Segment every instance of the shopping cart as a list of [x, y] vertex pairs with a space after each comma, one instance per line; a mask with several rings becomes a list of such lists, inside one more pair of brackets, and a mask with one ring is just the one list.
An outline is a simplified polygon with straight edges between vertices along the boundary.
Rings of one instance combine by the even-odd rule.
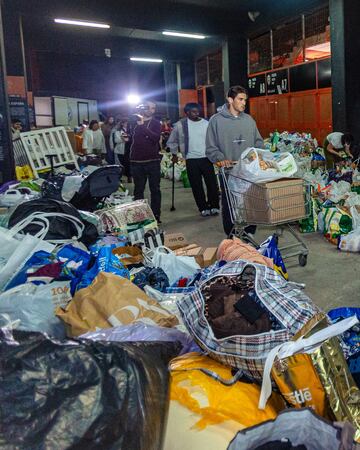
[[311, 190], [309, 185], [300, 179], [292, 179], [280, 180], [269, 183], [255, 183], [232, 174], [230, 169], [221, 168], [219, 172], [225, 192], [225, 196], [229, 209], [231, 219], [234, 226], [231, 234], [245, 240], [258, 248], [260, 244], [254, 240], [253, 235], [248, 233], [245, 229], [250, 225], [258, 225], [275, 228], [274, 234], [279, 245], [279, 239], [287, 231], [292, 237], [292, 242], [279, 246], [283, 259], [298, 257], [299, 265], [304, 267], [307, 263], [308, 248], [295, 229], [293, 223], [306, 218], [310, 215], [311, 207]]

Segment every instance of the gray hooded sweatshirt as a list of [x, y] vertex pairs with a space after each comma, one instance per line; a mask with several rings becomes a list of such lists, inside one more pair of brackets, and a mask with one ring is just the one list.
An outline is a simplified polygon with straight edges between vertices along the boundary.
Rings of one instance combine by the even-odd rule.
[[211, 117], [207, 131], [206, 140], [206, 155], [212, 163], [214, 163], [225, 160], [238, 161], [242, 152], [250, 147], [264, 148], [264, 142], [257, 128], [256, 123], [252, 117], [244, 112], [240, 113], [237, 117], [232, 115], [229, 111], [228, 106], [225, 104], [220, 112]]

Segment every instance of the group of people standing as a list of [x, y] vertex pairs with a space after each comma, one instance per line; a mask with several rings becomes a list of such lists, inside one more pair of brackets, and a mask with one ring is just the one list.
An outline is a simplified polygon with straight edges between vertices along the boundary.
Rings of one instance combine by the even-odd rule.
[[[179, 149], [185, 159], [188, 176], [194, 197], [201, 216], [205, 217], [219, 214], [220, 210], [219, 201], [219, 188], [214, 168], [214, 164], [220, 167], [229, 167], [234, 161], [238, 161], [243, 150], [251, 146], [263, 148], [263, 140], [253, 119], [244, 112], [248, 96], [246, 89], [240, 86], [234, 86], [228, 91], [225, 106], [208, 121], [200, 117], [201, 107], [196, 103], [188, 103], [184, 109], [185, 117], [175, 124], [166, 143], [167, 147], [173, 155], [173, 163], [177, 163], [177, 156]], [[148, 180], [151, 194], [151, 206], [156, 218], [160, 222], [161, 202], [160, 177], [160, 166], [161, 156], [159, 152], [159, 142], [161, 134], [161, 123], [154, 116], [157, 105], [151, 102], [146, 102], [145, 107], [133, 131], [130, 155], [131, 169], [134, 181], [134, 199], [144, 198], [145, 187]], [[231, 231], [232, 226], [230, 215], [225, 196], [222, 196], [222, 207], [224, 230], [228, 235]]]
[[128, 178], [128, 182], [132, 181], [131, 176], [129, 159], [131, 142], [131, 134], [130, 134], [127, 120], [119, 120], [115, 122], [114, 116], [110, 116], [101, 126], [97, 120], [92, 120], [82, 133], [81, 153], [86, 154], [94, 154], [100, 157], [109, 164], [121, 164], [124, 168], [124, 175]]
[[[244, 112], [248, 97], [246, 89], [240, 86], [234, 86], [228, 90], [225, 106], [208, 121], [200, 117], [201, 107], [196, 103], [188, 103], [184, 109], [185, 117], [167, 130], [166, 145], [173, 155], [173, 163], [177, 163], [177, 156], [179, 149], [185, 159], [188, 176], [196, 204], [202, 217], [218, 215], [220, 211], [219, 185], [215, 174], [214, 165], [221, 167], [229, 167], [233, 162], [238, 161], [242, 152], [249, 147], [263, 148], [263, 140], [253, 119]], [[164, 131], [164, 125], [155, 117], [156, 104], [150, 101], [143, 103], [129, 134], [128, 121], [120, 121], [115, 124], [113, 118], [109, 118], [103, 125], [101, 130], [97, 121], [90, 122], [89, 129], [84, 132], [83, 148], [86, 153], [92, 152], [101, 155], [110, 163], [109, 156], [114, 155], [116, 163], [122, 164], [126, 170], [128, 164], [129, 170], [125, 175], [132, 176], [134, 184], [134, 200], [143, 199], [145, 188], [148, 181], [151, 197], [151, 207], [158, 222], [161, 223], [161, 191], [160, 187], [161, 173], [161, 161], [160, 144]], [[232, 225], [226, 199], [223, 194], [222, 199], [222, 211], [225, 234], [231, 233]], [[225, 186], [220, 186], [223, 193]]]

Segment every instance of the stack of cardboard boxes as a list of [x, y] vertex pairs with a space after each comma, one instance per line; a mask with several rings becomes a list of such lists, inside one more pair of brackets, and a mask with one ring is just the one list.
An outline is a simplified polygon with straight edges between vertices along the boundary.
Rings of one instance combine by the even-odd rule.
[[200, 246], [196, 244], [189, 244], [185, 236], [181, 233], [174, 233], [172, 234], [166, 234], [165, 237], [164, 245], [170, 249], [173, 250], [176, 255], [181, 256], [187, 256], [194, 257], [196, 261], [202, 268], [207, 267], [214, 263], [216, 261], [217, 247], [209, 247], [205, 248]]

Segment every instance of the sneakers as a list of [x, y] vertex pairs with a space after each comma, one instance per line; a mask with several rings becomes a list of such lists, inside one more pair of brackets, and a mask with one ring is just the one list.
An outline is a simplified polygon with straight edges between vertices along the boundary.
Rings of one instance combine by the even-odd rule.
[[210, 210], [210, 214], [213, 216], [219, 215], [220, 211], [218, 208], [213, 208]]
[[200, 211], [202, 212], [200, 213], [202, 217], [206, 217], [211, 215], [211, 211], [207, 209], [207, 210]]

